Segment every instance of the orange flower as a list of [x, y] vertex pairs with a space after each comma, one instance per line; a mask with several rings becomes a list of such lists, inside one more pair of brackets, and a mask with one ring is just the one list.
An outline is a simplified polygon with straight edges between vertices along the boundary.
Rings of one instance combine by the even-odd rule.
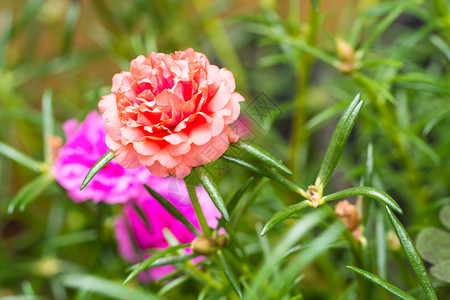
[[131, 62], [130, 72], [122, 72], [113, 76], [112, 93], [103, 97], [99, 103], [99, 108], [104, 120], [107, 133], [106, 142], [109, 148], [114, 151], [117, 162], [125, 168], [135, 168], [143, 164], [155, 176], [165, 177], [171, 174], [178, 178], [182, 178], [189, 174], [192, 167], [206, 164], [219, 158], [226, 150], [231, 142], [236, 142], [239, 138], [229, 127], [240, 115], [240, 102], [245, 99], [235, 91], [235, 82], [233, 74], [224, 68], [220, 69], [216, 66], [210, 64], [206, 56], [191, 49], [170, 54], [152, 52], [147, 58], [139, 56]]

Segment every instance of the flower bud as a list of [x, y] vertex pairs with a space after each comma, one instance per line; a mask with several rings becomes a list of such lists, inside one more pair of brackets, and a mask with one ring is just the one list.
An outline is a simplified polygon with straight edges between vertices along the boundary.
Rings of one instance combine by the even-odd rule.
[[228, 238], [226, 234], [217, 234], [214, 238], [215, 245], [220, 248], [224, 248], [228, 243]]
[[56, 136], [51, 136], [47, 138], [47, 145], [49, 149], [49, 158], [52, 162], [53, 161], [57, 158], [59, 149], [62, 147], [63, 143], [62, 139], [60, 137]]
[[350, 230], [355, 238], [359, 239], [360, 235], [359, 228], [359, 218], [356, 206], [350, 203], [346, 200], [343, 200], [338, 203], [335, 207], [335, 213], [342, 221], [347, 228], [349, 230]]
[[197, 236], [191, 243], [191, 249], [196, 253], [204, 255], [209, 255], [215, 252], [216, 249], [216, 245], [214, 239], [210, 237], [201, 236]]
[[352, 46], [349, 44], [344, 40], [340, 38], [336, 38], [336, 50], [339, 58], [341, 62], [339, 68], [341, 72], [347, 74], [352, 72], [355, 68], [355, 52]]

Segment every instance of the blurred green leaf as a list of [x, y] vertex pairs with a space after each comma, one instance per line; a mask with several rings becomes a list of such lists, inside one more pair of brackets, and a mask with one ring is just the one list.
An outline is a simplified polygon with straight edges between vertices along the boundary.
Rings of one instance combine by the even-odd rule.
[[278, 183], [299, 194], [301, 194], [303, 190], [292, 182], [287, 179], [281, 175], [266, 167], [258, 164], [253, 163], [234, 157], [227, 155], [222, 155], [221, 158], [228, 162], [229, 162], [255, 173], [266, 177]]
[[339, 60], [336, 58], [317, 48], [310, 45], [304, 41], [301, 40], [296, 38], [292, 38], [288, 36], [283, 36], [283, 41], [309, 54], [317, 59], [322, 61], [336, 68], [338, 68], [340, 64]]
[[387, 243], [386, 230], [384, 214], [381, 209], [377, 209], [376, 214], [375, 235], [376, 233], [376, 250], [377, 258], [376, 256], [377, 264], [377, 271], [380, 276], [385, 278], [387, 275], [387, 265], [388, 261], [387, 256]]
[[61, 51], [62, 56], [68, 52], [69, 52], [72, 42], [74, 38], [75, 29], [78, 19], [80, 11], [80, 3], [77, 1], [70, 1], [69, 7], [67, 11], [66, 20], [65, 26], [64, 26], [62, 42]]
[[310, 119], [306, 122], [305, 126], [308, 131], [315, 131], [322, 126], [327, 122], [339, 114], [343, 109], [347, 107], [347, 104], [344, 102], [339, 102], [337, 103], [332, 105], [325, 108], [315, 115]]
[[445, 206], [440, 210], [439, 215], [439, 217], [442, 224], [445, 227], [449, 230], [450, 230], [450, 206]]
[[433, 227], [426, 227], [421, 230], [417, 236], [416, 243], [416, 247], [422, 258], [431, 263], [435, 264], [441, 261], [445, 260], [450, 259], [450, 233], [439, 228]]
[[43, 168], [41, 163], [31, 158], [19, 151], [2, 142], [0, 142], [0, 154], [36, 172], [40, 172]]
[[422, 133], [424, 136], [428, 135], [431, 131], [438, 123], [447, 118], [450, 118], [450, 109], [445, 109], [447, 110], [437, 112], [437, 113], [432, 116], [432, 117], [427, 123], [424, 127]]
[[287, 207], [279, 211], [273, 215], [270, 219], [264, 226], [260, 234], [262, 236], [263, 236], [270, 230], [278, 224], [291, 216], [296, 213], [297, 213], [307, 207], [310, 203], [310, 201], [306, 200], [301, 202]]
[[442, 52], [448, 61], [449, 63], [450, 61], [450, 49], [449, 45], [437, 35], [432, 35], [429, 39], [432, 43], [434, 45]]
[[239, 297], [240, 298], [242, 299], [242, 292], [240, 287], [239, 282], [233, 271], [229, 265], [225, 256], [222, 252], [222, 250], [218, 249], [217, 254], [219, 258], [220, 265], [228, 280], [233, 289]]
[[326, 202], [350, 196], [363, 196], [371, 198], [377, 200], [391, 208], [402, 215], [403, 212], [400, 206], [386, 193], [382, 191], [372, 187], [354, 187], [331, 194], [324, 196], [323, 199]]
[[391, 210], [387, 206], [386, 208], [387, 214], [397, 236], [418, 279], [428, 299], [438, 300], [430, 279], [422, 260], [411, 239], [408, 233], [400, 222]]
[[319, 0], [310, 0], [311, 3], [315, 11], [318, 12], [319, 10]]
[[286, 174], [291, 175], [292, 175], [292, 171], [284, 165], [278, 160], [269, 153], [261, 148], [255, 145], [248, 143], [247, 143], [240, 140], [232, 144], [232, 146], [237, 148], [248, 153], [254, 157], [258, 159], [264, 163]]
[[407, 137], [410, 142], [415, 146], [415, 148], [419, 150], [429, 158], [436, 166], [440, 166], [441, 159], [434, 149], [427, 143], [421, 138], [410, 132], [403, 132]]
[[[254, 177], [250, 177], [233, 196], [229, 202], [228, 201], [227, 208], [228, 212], [232, 215], [234, 210], [238, 203], [242, 198], [242, 197], [247, 190], [250, 185], [254, 180]], [[217, 229], [222, 228], [225, 222], [224, 218], [220, 218], [219, 222], [216, 228]]]
[[80, 190], [84, 189], [86, 186], [99, 171], [109, 162], [115, 157], [115, 153], [111, 150], [110, 150], [102, 156], [91, 168], [84, 179], [81, 185]]
[[174, 279], [168, 282], [166, 282], [158, 292], [157, 294], [158, 296], [162, 296], [166, 294], [175, 288], [179, 286], [184, 283], [190, 279], [189, 276], [181, 276], [179, 277]]
[[68, 275], [63, 275], [59, 278], [61, 282], [64, 286], [81, 290], [86, 290], [113, 299], [124, 299], [143, 300], [162, 299], [162, 298], [136, 287], [132, 287], [134, 288], [124, 286], [119, 283], [115, 282], [105, 279], [97, 277], [84, 274], [66, 274]]
[[135, 266], [134, 270], [129, 274], [123, 283], [123, 285], [124, 285], [134, 278], [136, 276], [142, 271], [148, 268], [155, 262], [159, 259], [170, 253], [172, 253], [180, 249], [183, 249], [188, 247], [191, 245], [188, 243], [186, 244], [181, 244], [169, 247], [162, 250], [154, 254], [142, 262], [136, 265]]
[[382, 96], [388, 100], [391, 104], [396, 105], [397, 101], [393, 94], [392, 94], [388, 88], [386, 88], [384, 83], [363, 74], [359, 72], [355, 72], [354, 77], [358, 83], [360, 83], [364, 88], [369, 89], [370, 93], [377, 94], [381, 95]]
[[12, 11], [8, 10], [3, 10], [0, 15], [0, 30], [1, 28], [0, 35], [0, 74], [3, 72], [5, 61], [6, 60], [9, 47], [10, 40], [12, 37], [12, 25], [13, 15]]
[[373, 274], [356, 267], [351, 266], [347, 266], [347, 269], [348, 268], [362, 276], [368, 280], [379, 286], [387, 291], [393, 295], [405, 300], [412, 300], [417, 299], [402, 290], [393, 285], [379, 277]]
[[430, 268], [430, 273], [436, 278], [445, 282], [450, 283], [450, 258], [446, 260], [440, 261], [440, 262], [434, 265]]
[[313, 238], [312, 242], [314, 246], [305, 249], [299, 253], [291, 260], [289, 262], [280, 275], [271, 284], [278, 293], [276, 299], [282, 299], [289, 291], [292, 288], [294, 280], [298, 277], [298, 273], [312, 262], [318, 257], [328, 250], [328, 245], [336, 241], [346, 229], [343, 223], [339, 220], [329, 226], [318, 236]]
[[164, 207], [172, 216], [180, 222], [188, 229], [194, 234], [197, 236], [201, 235], [201, 234], [197, 228], [175, 207], [172, 203], [160, 194], [147, 185], [145, 183], [144, 185], [145, 189], [149, 192], [151, 196], [157, 200], [160, 205]]
[[42, 100], [42, 112], [43, 134], [43, 140], [45, 160], [49, 162], [51, 158], [51, 149], [49, 149], [49, 139], [54, 135], [53, 130], [54, 132], [54, 121], [52, 109], [52, 93], [50, 90], [46, 90], [43, 95]]
[[355, 123], [363, 103], [360, 99], [360, 95], [358, 94], [341, 117], [335, 129], [320, 168], [316, 181], [316, 185], [318, 184], [325, 188], [339, 160], [352, 129]]
[[86, 230], [63, 235], [56, 236], [49, 239], [44, 242], [43, 246], [45, 250], [53, 250], [62, 247], [71, 246], [77, 244], [89, 242], [98, 240], [99, 235], [97, 230]]
[[218, 187], [214, 180], [207, 170], [202, 166], [197, 167], [193, 168], [194, 172], [201, 183], [209, 195], [214, 204], [221, 214], [224, 219], [225, 219], [228, 223], [230, 219], [225, 203]]
[[391, 10], [389, 11], [388, 15], [384, 17], [381, 21], [376, 23], [377, 25], [371, 30], [371, 34], [367, 39], [365, 43], [361, 46], [359, 50], [363, 53], [365, 53], [371, 46], [375, 41], [397, 18], [405, 9], [406, 7], [404, 3], [408, 1], [404, 1], [397, 5]]
[[48, 175], [41, 175], [28, 183], [23, 187], [21, 189], [10, 203], [8, 206], [8, 214], [12, 214], [19, 205], [20, 210], [23, 211], [27, 205], [42, 193], [54, 180], [54, 178]]
[[277, 244], [275, 249], [272, 252], [268, 259], [264, 261], [260, 268], [257, 271], [251, 284], [250, 288], [245, 290], [245, 296], [256, 295], [261, 291], [263, 285], [265, 285], [276, 269], [274, 266], [298, 241], [327, 217], [328, 211], [320, 207], [305, 215], [289, 228], [289, 230]]
[[[163, 257], [158, 259], [149, 266], [148, 265], [147, 269], [169, 265], [173, 265], [179, 263], [191, 260], [192, 259], [201, 256], [197, 254], [191, 254], [189, 255], [182, 255]], [[133, 266], [133, 268], [135, 267], [137, 266]]]

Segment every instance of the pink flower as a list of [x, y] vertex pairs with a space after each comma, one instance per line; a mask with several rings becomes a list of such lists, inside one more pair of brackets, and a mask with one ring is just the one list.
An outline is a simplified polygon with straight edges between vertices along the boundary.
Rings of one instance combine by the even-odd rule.
[[130, 72], [122, 72], [113, 76], [112, 93], [103, 97], [99, 103], [99, 109], [103, 117], [107, 133], [106, 144], [114, 151], [117, 162], [125, 168], [135, 168], [143, 164], [155, 176], [165, 177], [171, 174], [181, 179], [189, 174], [192, 167], [206, 164], [219, 158], [229, 146], [229, 142], [236, 142], [239, 138], [229, 127], [240, 115], [240, 102], [245, 99], [235, 91], [235, 81], [232, 73], [224, 68], [220, 69], [216, 66], [210, 64], [206, 56], [191, 49], [170, 54], [152, 52], [147, 58], [139, 56], [131, 62]]
[[[163, 234], [163, 229], [166, 228], [177, 238], [180, 243], [189, 243], [196, 237], [186, 227], [171, 215], [153, 198], [148, 194], [144, 194], [140, 199], [133, 204], [129, 204], [124, 207], [124, 215], [116, 219], [115, 234], [121, 256], [132, 263], [137, 263], [150, 256], [146, 250], [160, 250], [169, 246]], [[183, 181], [172, 177], [161, 179], [161, 183], [153, 188], [164, 196], [197, 228], [201, 231], [198, 220], [193, 209], [186, 187]], [[203, 188], [197, 186], [196, 191], [200, 204], [210, 227], [215, 228], [221, 215], [216, 208]], [[156, 281], [175, 270], [173, 266], [169, 265], [150, 269], [148, 272], [141, 272], [140, 277], [145, 282], [151, 280]], [[146, 222], [138, 212], [135, 205], [143, 212], [148, 222]], [[185, 253], [191, 253], [189, 248]]]
[[83, 201], [91, 199], [95, 202], [103, 201], [110, 204], [117, 203], [124, 203], [131, 199], [138, 198], [142, 193], [146, 193], [143, 184], [155, 185], [162, 178], [154, 177], [144, 168], [141, 168], [132, 170], [124, 169], [114, 161], [107, 164], [92, 180], [87, 187], [80, 192], [80, 185], [89, 170], [101, 156], [109, 150], [105, 143], [106, 134], [102, 118], [97, 112], [91, 112], [81, 124], [74, 120], [70, 120], [64, 123], [64, 129], [66, 137], [66, 142], [64, 146], [59, 149], [58, 156], [54, 162], [53, 167], [53, 173], [56, 179], [68, 192], [70, 197], [77, 202]]

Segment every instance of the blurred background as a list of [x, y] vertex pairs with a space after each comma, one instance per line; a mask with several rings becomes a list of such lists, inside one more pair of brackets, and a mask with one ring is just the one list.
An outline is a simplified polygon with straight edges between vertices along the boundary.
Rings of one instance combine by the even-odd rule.
[[[51, 93], [55, 135], [65, 138], [61, 125], [69, 119], [83, 120], [89, 111], [96, 110], [100, 97], [110, 92], [112, 75], [129, 68], [129, 62], [139, 55], [147, 55], [153, 51], [169, 53], [191, 47], [207, 56], [212, 64], [228, 68], [235, 76], [238, 90], [246, 99], [243, 114], [250, 133], [249, 139], [285, 161], [294, 172], [294, 181], [305, 188], [313, 182], [339, 115], [358, 92], [366, 102], [337, 170], [326, 192], [363, 184], [380, 188], [388, 192], [406, 210], [402, 220], [413, 237], [425, 226], [442, 227], [437, 216], [441, 207], [450, 204], [450, 72], [450, 25], [446, 1], [388, 1], [366, 0], [313, 1], [153, 0], [95, 0], [1, 0], [0, 8], [0, 141], [39, 161], [44, 161], [45, 142], [43, 129], [42, 98]], [[97, 299], [92, 294], [68, 288], [56, 275], [66, 271], [92, 274], [118, 281], [123, 280], [128, 263], [119, 258], [112, 230], [115, 216], [120, 213], [122, 207], [88, 202], [75, 205], [57, 183], [49, 183], [24, 210], [8, 214], [8, 205], [20, 189], [44, 170], [32, 170], [0, 155], [0, 296], [38, 295], [48, 299]], [[307, 299], [335, 299], [330, 286], [341, 296], [352, 278], [345, 269], [347, 254], [341, 249], [324, 254], [331, 265], [310, 263], [307, 275], [300, 285]], [[245, 215], [247, 221], [239, 229], [246, 244], [254, 246], [253, 259], [257, 262], [263, 251], [257, 239], [255, 228], [265, 223], [275, 211], [298, 201], [290, 193], [268, 185]], [[224, 194], [229, 197], [236, 188], [236, 182], [242, 182], [250, 175], [232, 166], [220, 165], [214, 170]], [[406, 258], [391, 244], [392, 281], [400, 286], [412, 288], [410, 271], [397, 268]], [[186, 285], [168, 293], [175, 299], [180, 293], [193, 300], [201, 283], [192, 288]], [[386, 220], [369, 218], [367, 213], [363, 219], [368, 241], [375, 237], [375, 224]], [[377, 212], [377, 207], [365, 207], [366, 211]], [[369, 249], [376, 249], [376, 244], [369, 243]], [[151, 284], [148, 289], [159, 290]], [[274, 231], [282, 232], [282, 225]]]

